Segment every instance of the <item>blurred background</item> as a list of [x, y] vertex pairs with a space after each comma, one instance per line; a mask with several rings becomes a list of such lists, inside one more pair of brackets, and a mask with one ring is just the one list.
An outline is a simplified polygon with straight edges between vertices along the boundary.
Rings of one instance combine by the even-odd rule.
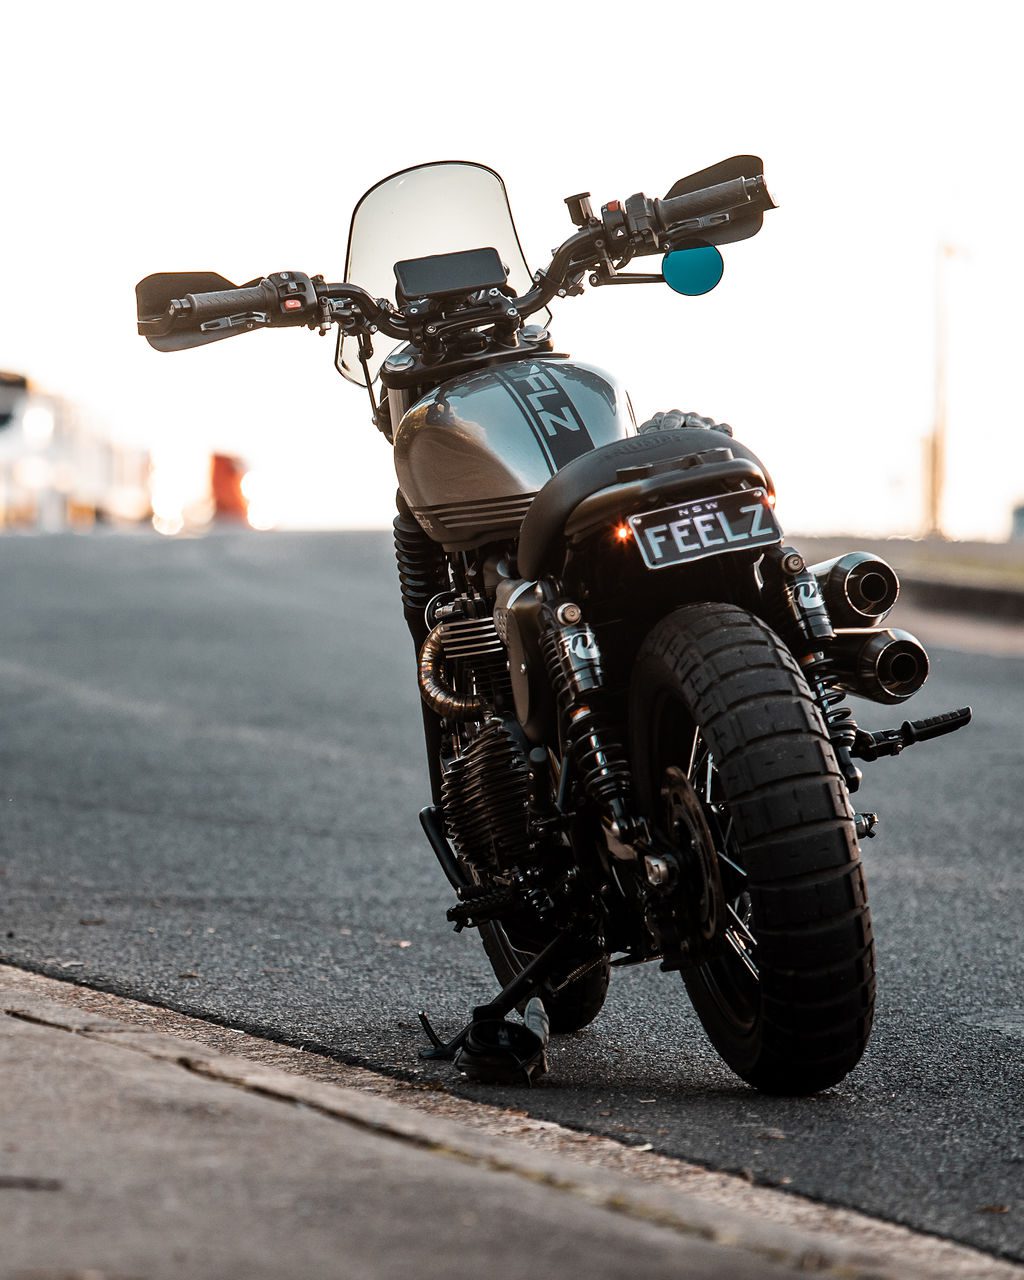
[[378, 528], [391, 523], [394, 483], [389, 447], [370, 424], [366, 394], [334, 373], [333, 342], [303, 330], [259, 334], [181, 354], [157, 354], [135, 332], [134, 283], [153, 271], [208, 270], [240, 282], [284, 268], [342, 278], [350, 212], [363, 191], [393, 170], [432, 159], [478, 159], [503, 173], [527, 258], [536, 267], [571, 230], [562, 197], [589, 189], [597, 202], [639, 191], [661, 196], [676, 178], [737, 152], [759, 153], [779, 205], [755, 239], [726, 248], [726, 278], [713, 295], [687, 300], [657, 287], [587, 292], [554, 307], [556, 346], [615, 371], [630, 391], [639, 416], [675, 406], [727, 420], [773, 470], [788, 531], [1003, 541], [1024, 535], [1024, 464], [1018, 370], [1024, 252], [1013, 219], [1024, 197], [1019, 151], [1022, 96], [1013, 8], [983, 0], [971, 7], [870, 0], [850, 8], [799, 2], [611, 9], [548, 4], [543, 13], [454, 2], [376, 6], [178, 1], [173, 7], [14, 1], [6, 6], [0, 102], [5, 128], [0, 213], [0, 525], [7, 529], [122, 527], [182, 536], [221, 518], [257, 528]]

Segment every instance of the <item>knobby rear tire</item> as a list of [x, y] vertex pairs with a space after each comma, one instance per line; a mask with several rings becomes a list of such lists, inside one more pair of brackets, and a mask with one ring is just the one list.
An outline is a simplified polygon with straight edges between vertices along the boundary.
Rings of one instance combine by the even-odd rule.
[[639, 650], [630, 692], [631, 751], [637, 792], [645, 809], [659, 825], [662, 781], [668, 768], [683, 769], [694, 782], [716, 840], [726, 897], [744, 918], [749, 937], [737, 925], [733, 931], [757, 972], [756, 979], [734, 948], [683, 974], [690, 998], [713, 1045], [727, 1064], [748, 1083], [769, 1093], [798, 1095], [816, 1092], [840, 1081], [858, 1063], [870, 1036], [875, 994], [874, 944], [851, 805], [820, 712], [791, 653], [765, 623], [738, 607], [709, 603], [681, 608], [656, 625]]

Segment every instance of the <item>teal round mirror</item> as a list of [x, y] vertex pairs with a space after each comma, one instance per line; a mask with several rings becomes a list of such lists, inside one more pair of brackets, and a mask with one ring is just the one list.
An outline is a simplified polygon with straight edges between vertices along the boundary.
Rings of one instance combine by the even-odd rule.
[[722, 278], [724, 267], [722, 256], [717, 248], [711, 245], [700, 245], [671, 251], [665, 255], [662, 265], [662, 274], [669, 287], [678, 293], [689, 296], [698, 296], [709, 292], [716, 287]]

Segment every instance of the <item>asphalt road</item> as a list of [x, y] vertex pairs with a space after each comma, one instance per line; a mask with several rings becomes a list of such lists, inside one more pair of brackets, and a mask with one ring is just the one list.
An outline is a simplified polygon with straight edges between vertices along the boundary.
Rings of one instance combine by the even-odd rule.
[[[231, 535], [168, 542], [149, 535], [2, 539], [2, 610], [0, 614], [0, 959], [164, 1004], [513, 1106], [537, 1115], [774, 1184], [1024, 1259], [1024, 960], [1019, 809], [1024, 760], [1024, 660], [936, 648], [945, 624], [934, 622], [932, 679], [913, 705], [918, 716], [972, 702], [977, 719], [969, 731], [868, 768], [862, 804], [881, 812], [880, 836], [864, 850], [879, 953], [880, 1004], [871, 1048], [858, 1070], [838, 1087], [810, 1100], [765, 1099], [734, 1078], [709, 1048], [678, 979], [649, 967], [617, 973], [605, 1012], [591, 1029], [557, 1042], [545, 1087], [513, 1093], [461, 1084], [448, 1068], [418, 1062], [417, 1007], [427, 1007], [438, 1026], [454, 1029], [494, 985], [474, 934], [453, 935], [443, 918], [451, 897], [415, 820], [426, 793], [411, 646], [402, 624], [389, 540], [385, 535]], [[875, 708], [861, 718], [874, 727], [903, 718]]]

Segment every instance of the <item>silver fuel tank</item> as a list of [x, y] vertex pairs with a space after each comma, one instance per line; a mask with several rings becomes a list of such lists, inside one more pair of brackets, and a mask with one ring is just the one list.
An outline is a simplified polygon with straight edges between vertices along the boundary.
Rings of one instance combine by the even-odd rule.
[[464, 550], [488, 542], [517, 536], [525, 513], [539, 488], [567, 463], [597, 447], [636, 434], [636, 425], [627, 395], [610, 375], [596, 367], [564, 358], [540, 357], [497, 366], [452, 379], [411, 406], [403, 415], [394, 436], [394, 458], [400, 489], [423, 529], [449, 550]]

